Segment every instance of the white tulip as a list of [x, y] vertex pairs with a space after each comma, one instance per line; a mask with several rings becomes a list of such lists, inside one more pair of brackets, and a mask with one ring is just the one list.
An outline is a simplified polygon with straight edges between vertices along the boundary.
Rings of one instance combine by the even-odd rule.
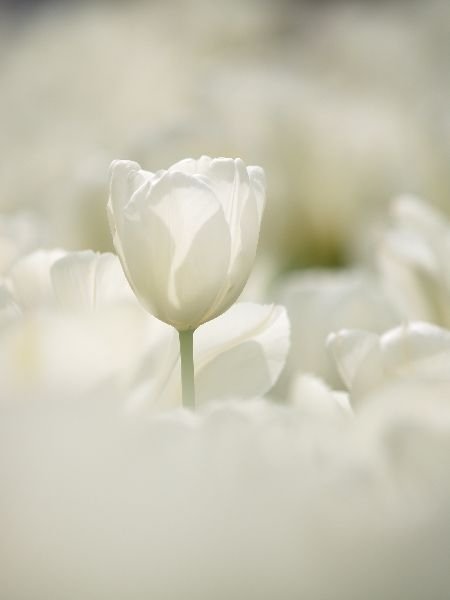
[[260, 167], [246, 167], [240, 159], [212, 158], [203, 155], [199, 160], [185, 159], [164, 170], [152, 173], [143, 170], [136, 162], [119, 160], [112, 163], [110, 196], [108, 210], [114, 244], [131, 286], [144, 307], [161, 320], [172, 325], [179, 331], [193, 331], [200, 325], [220, 315], [233, 304], [243, 290], [254, 261], [265, 200], [265, 175]]
[[446, 217], [416, 197], [401, 196], [393, 204], [392, 209], [393, 227], [384, 235], [378, 253], [378, 263], [384, 284], [393, 302], [407, 320], [428, 321], [444, 327], [450, 327], [450, 271], [448, 258], [450, 250], [450, 223]]
[[18, 260], [9, 271], [5, 280], [5, 285], [18, 307], [25, 312], [29, 310], [58, 308], [64, 311], [94, 311], [101, 307], [128, 302], [136, 303], [134, 296], [124, 276], [117, 257], [110, 253], [97, 253], [90, 250], [71, 252], [56, 249], [54, 250], [38, 250]]
[[352, 402], [364, 401], [375, 392], [393, 384], [407, 382], [417, 384], [436, 382], [450, 390], [450, 331], [425, 322], [413, 322], [390, 330], [380, 336], [374, 333], [360, 330], [343, 330], [335, 334], [331, 334], [328, 339], [328, 346], [337, 364], [340, 373], [351, 394]]
[[286, 307], [291, 324], [291, 338], [292, 344], [286, 367], [280, 379], [277, 391], [281, 396], [286, 394], [299, 373], [308, 373], [317, 375], [333, 387], [342, 387], [342, 380], [332, 358], [326, 353], [325, 342], [331, 332], [343, 329], [365, 329], [378, 332], [382, 332], [396, 324], [397, 320], [376, 280], [370, 273], [363, 270], [307, 270], [302, 272], [294, 272], [280, 279], [275, 292], [275, 300]]

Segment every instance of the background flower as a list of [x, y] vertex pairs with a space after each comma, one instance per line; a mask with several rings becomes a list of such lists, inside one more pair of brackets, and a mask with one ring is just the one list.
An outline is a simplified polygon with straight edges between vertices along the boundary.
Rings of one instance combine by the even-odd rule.
[[392, 224], [382, 237], [378, 252], [378, 263], [384, 285], [393, 302], [404, 317], [411, 320], [425, 320], [450, 328], [450, 271], [448, 258], [450, 250], [450, 224], [446, 218], [417, 198], [405, 196], [396, 200], [392, 207]]
[[448, 386], [450, 382], [449, 373], [450, 349], [450, 331], [438, 327], [427, 323], [413, 322], [388, 331], [380, 336], [371, 332], [354, 330], [342, 331], [329, 337], [328, 346], [336, 362], [342, 377], [350, 391], [352, 402], [359, 402], [375, 390], [395, 381], [409, 380], [412, 385], [416, 382], [436, 382]]

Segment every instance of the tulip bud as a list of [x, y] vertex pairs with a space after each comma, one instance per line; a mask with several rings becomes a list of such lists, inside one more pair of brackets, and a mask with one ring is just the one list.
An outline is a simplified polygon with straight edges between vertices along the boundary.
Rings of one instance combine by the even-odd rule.
[[111, 164], [111, 182], [108, 214], [115, 247], [129, 282], [140, 301], [149, 312], [180, 331], [193, 331], [200, 325], [220, 315], [232, 305], [241, 293], [249, 276], [255, 257], [265, 199], [265, 178], [263, 170], [257, 166], [246, 167], [241, 159], [211, 158], [203, 155], [199, 160], [185, 159], [164, 170], [153, 173], [142, 170], [137, 162], [117, 160]]

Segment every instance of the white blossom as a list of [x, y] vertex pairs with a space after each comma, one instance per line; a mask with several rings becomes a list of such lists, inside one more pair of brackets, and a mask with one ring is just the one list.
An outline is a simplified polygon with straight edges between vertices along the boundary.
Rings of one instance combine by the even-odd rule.
[[425, 322], [412, 322], [390, 330], [381, 335], [361, 330], [343, 330], [329, 336], [328, 346], [337, 364], [339, 371], [351, 394], [352, 403], [357, 403], [367, 398], [371, 393], [395, 382], [408, 381], [414, 383], [426, 383], [438, 382], [450, 389], [450, 331]]
[[198, 160], [186, 159], [173, 165], [166, 171], [159, 171], [155, 174], [142, 170], [137, 163], [129, 161], [114, 161], [111, 168], [111, 188], [108, 209], [114, 244], [130, 284], [142, 304], [155, 316], [179, 330], [193, 330], [203, 323], [217, 317], [233, 304], [244, 288], [254, 262], [265, 200], [265, 177], [261, 167], [246, 167], [240, 159], [211, 158], [204, 156]]
[[450, 224], [447, 218], [418, 198], [403, 195], [395, 201], [392, 208], [393, 225], [383, 237], [378, 254], [378, 262], [384, 284], [389, 294], [403, 316], [407, 319], [429, 321], [444, 327], [450, 327], [450, 263], [448, 258], [450, 251]]

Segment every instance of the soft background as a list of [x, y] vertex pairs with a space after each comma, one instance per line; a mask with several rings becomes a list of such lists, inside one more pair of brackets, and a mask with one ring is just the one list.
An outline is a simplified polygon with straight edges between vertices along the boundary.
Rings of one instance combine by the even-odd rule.
[[311, 2], [247, 0], [220, 2], [201, 0], [139, 2], [5, 2], [1, 11], [0, 112], [1, 139], [0, 208], [6, 212], [24, 208], [45, 216], [47, 227], [45, 243], [73, 248], [109, 249], [110, 241], [104, 217], [108, 165], [113, 157], [135, 159], [153, 171], [186, 156], [209, 155], [241, 156], [246, 162], [263, 165], [268, 174], [269, 198], [260, 251], [277, 260], [277, 271], [312, 265], [342, 265], [366, 250], [384, 207], [394, 195], [410, 191], [450, 211], [448, 162], [449, 154], [449, 4], [445, 0], [381, 2]]

